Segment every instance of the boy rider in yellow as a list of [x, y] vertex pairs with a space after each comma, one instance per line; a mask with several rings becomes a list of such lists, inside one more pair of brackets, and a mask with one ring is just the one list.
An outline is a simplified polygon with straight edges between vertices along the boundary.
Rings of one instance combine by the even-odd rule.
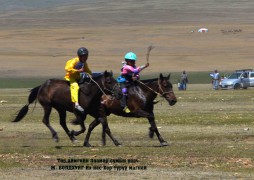
[[[68, 60], [65, 66], [66, 74], [64, 78], [68, 81], [70, 82], [70, 89], [72, 102], [75, 104], [75, 109], [76, 109], [81, 112], [84, 112], [84, 109], [79, 105], [78, 98], [79, 86], [77, 82], [80, 80], [80, 73], [85, 72], [91, 75], [92, 73], [88, 66], [86, 62], [88, 58], [88, 51], [86, 48], [82, 47], [78, 49], [77, 53], [78, 57]], [[79, 63], [83, 63], [83, 67], [79, 69], [75, 69], [75, 66]]]

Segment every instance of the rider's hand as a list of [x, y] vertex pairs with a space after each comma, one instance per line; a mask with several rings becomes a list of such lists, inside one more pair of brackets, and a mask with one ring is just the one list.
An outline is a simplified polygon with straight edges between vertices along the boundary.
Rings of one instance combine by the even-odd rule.
[[132, 78], [133, 81], [136, 81], [138, 78], [134, 76]]
[[134, 69], [133, 72], [134, 74], [138, 74], [139, 72], [139, 70], [138, 69]]
[[77, 72], [84, 72], [84, 69], [82, 68], [77, 70], [79, 71]]
[[149, 65], [149, 63], [146, 63], [145, 67], [148, 67]]

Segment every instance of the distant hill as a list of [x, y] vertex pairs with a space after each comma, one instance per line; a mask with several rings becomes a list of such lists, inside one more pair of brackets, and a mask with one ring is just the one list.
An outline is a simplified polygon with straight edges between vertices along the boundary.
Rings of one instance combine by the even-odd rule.
[[[253, 34], [254, 28], [253, 21], [254, 13], [253, 9], [254, 5], [254, 0], [235, 1], [225, 0], [216, 1], [212, 0], [129, 0], [122, 1], [114, 0], [0, 0], [0, 59], [1, 63], [0, 78], [18, 78], [63, 77], [65, 73], [64, 66], [66, 61], [76, 55], [76, 50], [83, 45], [89, 49], [89, 66], [94, 71], [112, 70], [118, 75], [126, 52], [133, 51], [138, 55], [137, 65], [143, 65], [146, 61], [146, 52], [149, 45], [157, 47], [151, 52], [149, 68], [142, 72], [142, 76], [163, 72], [167, 73], [172, 72], [179, 73], [184, 70], [188, 72], [211, 72], [217, 69], [221, 72], [244, 68], [253, 68]], [[209, 28], [209, 33], [198, 33], [197, 30], [203, 27]]]
[[134, 0], [124, 1], [110, 0], [106, 1], [96, 0], [7, 0], [0, 0], [0, 16], [1, 28], [12, 27], [16, 27], [19, 23], [23, 27], [43, 27], [52, 25], [61, 27], [66, 26], [70, 26], [88, 23], [88, 25], [102, 25], [106, 26], [115, 25], [137, 25], [162, 24], [194, 22], [200, 22], [203, 24], [207, 22], [216, 22], [220, 23], [229, 22], [252, 22], [252, 18], [254, 15], [253, 6], [254, 8], [254, 1], [248, 0], [243, 2], [223, 0], [218, 2], [198, 0], [184, 0], [180, 1], [176, 0]]

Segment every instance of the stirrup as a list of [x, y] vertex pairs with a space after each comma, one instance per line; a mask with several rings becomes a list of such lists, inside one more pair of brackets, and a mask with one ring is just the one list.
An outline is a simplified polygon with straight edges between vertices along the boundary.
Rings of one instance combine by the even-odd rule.
[[123, 110], [124, 112], [129, 113], [131, 112], [129, 108], [126, 106], [125, 107]]
[[84, 109], [79, 105], [75, 105], [75, 109], [76, 109], [81, 112], [84, 113]]

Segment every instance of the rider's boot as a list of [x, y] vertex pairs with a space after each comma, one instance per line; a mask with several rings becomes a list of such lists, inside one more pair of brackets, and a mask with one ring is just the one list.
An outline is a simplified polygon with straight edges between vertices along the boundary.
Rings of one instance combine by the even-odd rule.
[[76, 102], [75, 105], [75, 109], [81, 112], [82, 113], [84, 113], [84, 109], [79, 105], [80, 104]]
[[128, 108], [126, 104], [127, 100], [127, 96], [125, 93], [122, 97], [121, 102], [121, 106], [124, 112], [129, 113], [131, 112], [129, 108]]

